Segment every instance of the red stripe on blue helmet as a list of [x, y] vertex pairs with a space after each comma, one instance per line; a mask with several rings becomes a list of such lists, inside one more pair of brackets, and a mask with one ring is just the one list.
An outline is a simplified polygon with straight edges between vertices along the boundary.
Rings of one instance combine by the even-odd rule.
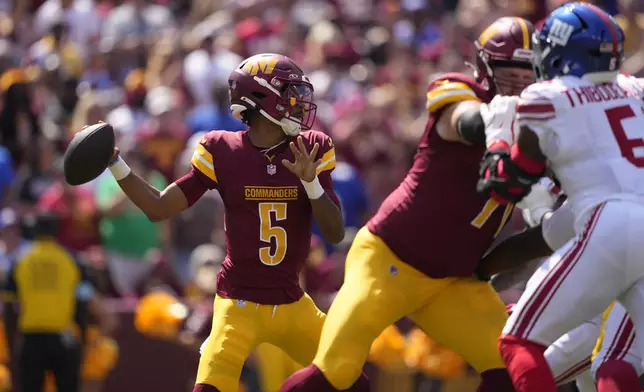
[[619, 41], [619, 35], [617, 30], [615, 27], [613, 20], [609, 17], [607, 13], [598, 7], [593, 4], [584, 4], [586, 7], [596, 13], [604, 22], [607, 26], [610, 34], [613, 41], [612, 55], [615, 56], [617, 55], [617, 49]]

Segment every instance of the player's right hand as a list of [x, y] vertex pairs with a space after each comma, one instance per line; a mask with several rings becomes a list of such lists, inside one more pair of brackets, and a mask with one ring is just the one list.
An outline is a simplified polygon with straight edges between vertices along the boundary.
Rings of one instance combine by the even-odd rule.
[[558, 199], [559, 195], [553, 182], [549, 178], [545, 177], [533, 185], [529, 194], [520, 202], [516, 205], [522, 210], [522, 214], [525, 221], [530, 227], [535, 227], [539, 225], [546, 214], [554, 210], [554, 206]]
[[483, 158], [479, 174], [480, 178], [477, 185], [477, 191], [496, 201], [501, 204], [516, 203], [520, 201], [529, 194], [533, 184], [540, 180], [540, 176], [531, 176], [519, 169], [512, 160], [509, 151], [503, 149], [491, 150], [487, 150]]
[[[114, 149], [114, 151], [109, 163], [110, 165], [115, 162], [118, 158], [120, 153], [120, 149], [119, 148], [115, 146]], [[105, 123], [102, 120], [97, 123]], [[85, 125], [85, 127], [83, 127], [83, 129], [88, 126], [89, 125]]]
[[114, 150], [112, 157], [109, 163], [110, 165], [116, 161], [120, 155], [120, 149], [117, 147], [115, 147]]
[[486, 144], [488, 148], [496, 142], [502, 141], [509, 145], [514, 144], [514, 135], [518, 134], [516, 129], [517, 125], [514, 120], [516, 113], [516, 109], [519, 99], [517, 96], [505, 96], [497, 95], [490, 103], [481, 105], [479, 110], [485, 126]]

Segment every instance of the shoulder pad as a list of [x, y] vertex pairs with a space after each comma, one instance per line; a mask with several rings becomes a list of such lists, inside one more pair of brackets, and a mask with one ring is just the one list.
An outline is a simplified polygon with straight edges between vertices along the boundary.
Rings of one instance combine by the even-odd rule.
[[224, 133], [227, 131], [213, 130], [212, 130], [205, 133], [199, 142], [199, 144], [202, 144], [208, 146], [213, 146], [221, 139], [225, 137]]
[[536, 96], [553, 98], [561, 93], [566, 90], [566, 86], [562, 84], [557, 81], [546, 81], [534, 83], [525, 88], [520, 95], [520, 99], [529, 99]]
[[335, 147], [331, 138], [322, 132], [311, 130], [312, 131], [302, 132], [302, 136], [308, 140], [310, 148], [317, 142], [320, 147], [317, 155], [320, 162], [317, 169], [317, 175], [323, 172], [333, 170], [336, 166]]
[[633, 76], [622, 73], [617, 76], [617, 80], [618, 84], [627, 88], [628, 89], [632, 89], [636, 91], [641, 94], [644, 94], [644, 78], [637, 78]]
[[436, 79], [430, 83], [427, 94], [427, 99], [426, 108], [431, 113], [437, 112], [446, 106], [453, 103], [462, 101], [471, 100], [481, 101], [481, 89], [477, 86], [473, 80], [464, 76], [456, 77], [451, 74]]
[[557, 114], [557, 107], [562, 107], [561, 102], [565, 101], [568, 102], [568, 98], [564, 95], [565, 86], [559, 84], [551, 81], [532, 84], [521, 92], [517, 106], [517, 116], [516, 118], [520, 125], [524, 125], [528, 122], [536, 121], [539, 122], [551, 120]]
[[429, 84], [431, 86], [435, 82], [439, 81], [446, 80], [465, 83], [471, 88], [478, 94], [485, 95], [486, 91], [475, 79], [471, 77], [461, 73], [451, 72], [441, 74], [441, 75], [431, 80]]
[[223, 131], [210, 131], [203, 136], [201, 140], [197, 144], [192, 155], [191, 162], [192, 166], [211, 180], [216, 183], [217, 182], [217, 178], [214, 165], [215, 163], [214, 152], [215, 146], [222, 137]]
[[307, 130], [309, 131], [304, 131], [300, 133], [300, 136], [312, 143], [318, 142], [319, 143], [321, 148], [323, 143], [328, 143], [330, 139], [328, 135], [323, 132], [315, 130]]

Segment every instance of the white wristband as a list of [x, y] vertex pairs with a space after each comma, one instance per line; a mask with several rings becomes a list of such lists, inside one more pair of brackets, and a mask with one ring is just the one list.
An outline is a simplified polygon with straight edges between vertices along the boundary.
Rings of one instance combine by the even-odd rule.
[[123, 179], [128, 176], [131, 172], [130, 168], [120, 156], [113, 162], [109, 165], [109, 169], [116, 180], [119, 181]]
[[322, 196], [325, 192], [319, 181], [317, 175], [312, 182], [308, 182], [301, 180], [304, 188], [309, 198], [313, 200], [318, 199]]

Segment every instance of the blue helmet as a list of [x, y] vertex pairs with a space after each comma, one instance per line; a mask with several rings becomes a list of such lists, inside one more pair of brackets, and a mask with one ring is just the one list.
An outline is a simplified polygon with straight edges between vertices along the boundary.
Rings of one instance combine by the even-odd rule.
[[534, 59], [535, 71], [539, 80], [549, 80], [558, 76], [569, 75], [580, 77], [590, 74], [608, 73], [609, 76], [618, 72], [623, 62], [623, 44], [625, 36], [623, 31], [609, 14], [592, 4], [578, 2], [564, 5], [553, 11], [546, 20], [542, 28], [533, 35]]

